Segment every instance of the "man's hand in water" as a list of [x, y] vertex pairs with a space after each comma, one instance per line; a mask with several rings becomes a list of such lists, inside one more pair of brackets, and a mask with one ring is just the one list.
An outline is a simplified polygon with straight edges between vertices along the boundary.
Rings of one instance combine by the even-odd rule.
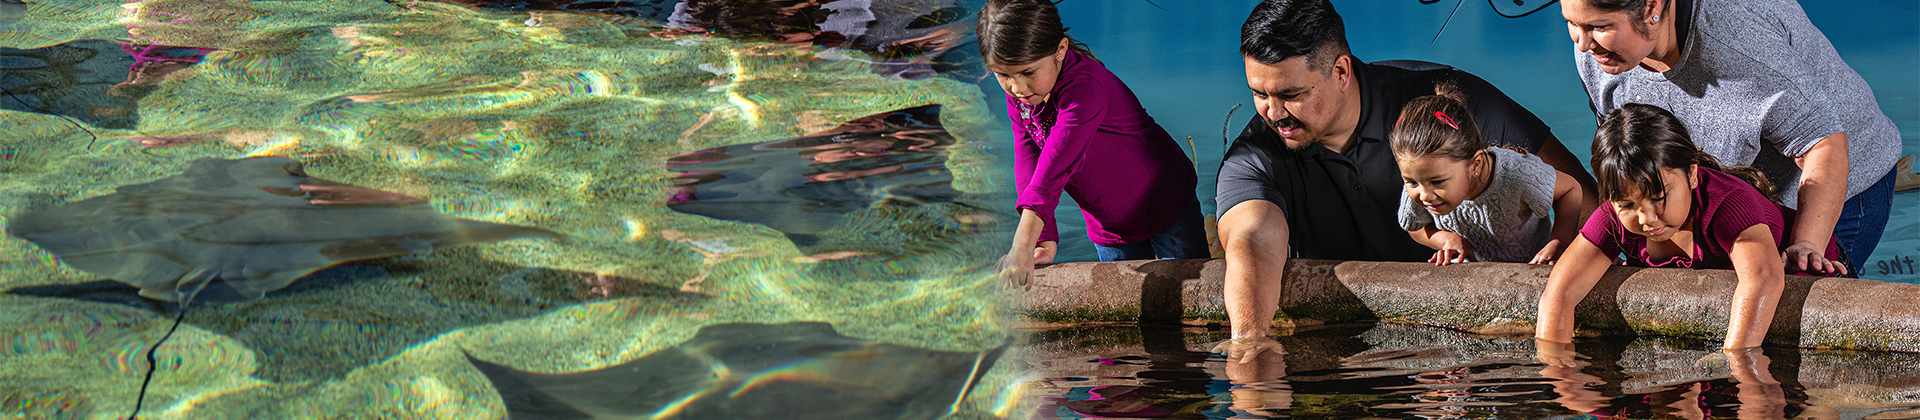
[[1226, 356], [1228, 363], [1251, 363], [1264, 352], [1272, 352], [1278, 355], [1284, 355], [1285, 351], [1282, 345], [1270, 337], [1262, 335], [1243, 337], [1222, 341], [1214, 345], [1210, 351], [1214, 353], [1220, 353]]

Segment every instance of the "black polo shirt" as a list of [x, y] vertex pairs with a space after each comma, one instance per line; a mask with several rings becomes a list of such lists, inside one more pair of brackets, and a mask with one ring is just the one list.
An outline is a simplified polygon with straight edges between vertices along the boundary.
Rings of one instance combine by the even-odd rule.
[[1490, 143], [1517, 146], [1535, 153], [1551, 133], [1549, 126], [1484, 80], [1446, 65], [1406, 60], [1366, 63], [1355, 60], [1354, 72], [1360, 91], [1362, 112], [1357, 130], [1358, 140], [1344, 153], [1336, 153], [1316, 143], [1296, 151], [1286, 147], [1278, 135], [1259, 118], [1253, 119], [1227, 151], [1217, 178], [1216, 208], [1223, 214], [1235, 205], [1250, 200], [1266, 200], [1284, 209], [1291, 234], [1291, 256], [1303, 258], [1382, 261], [1426, 261], [1434, 251], [1412, 239], [1395, 221], [1403, 186], [1387, 137], [1405, 104], [1416, 97], [1434, 94], [1434, 83], [1451, 79], [1467, 97], [1471, 113]]

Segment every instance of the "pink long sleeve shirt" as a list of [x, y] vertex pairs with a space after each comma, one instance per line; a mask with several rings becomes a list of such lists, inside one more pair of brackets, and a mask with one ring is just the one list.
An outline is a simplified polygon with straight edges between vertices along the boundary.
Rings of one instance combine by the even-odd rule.
[[[1097, 245], [1114, 246], [1137, 243], [1170, 228], [1194, 200], [1197, 180], [1193, 165], [1184, 150], [1150, 117], [1130, 89], [1101, 64], [1076, 51], [1069, 51], [1047, 104], [1031, 108], [1009, 94], [1006, 98], [1015, 136], [1017, 209], [1033, 209], [1045, 222], [1039, 241], [1058, 241], [1054, 215], [1062, 191], [1072, 196], [1083, 212], [1089, 239]], [[1032, 115], [1023, 115], [1023, 109], [1035, 109]]]

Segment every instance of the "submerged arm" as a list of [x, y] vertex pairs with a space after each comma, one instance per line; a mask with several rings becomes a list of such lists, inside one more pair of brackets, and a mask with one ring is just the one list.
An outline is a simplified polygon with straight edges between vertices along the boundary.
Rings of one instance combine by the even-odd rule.
[[1780, 260], [1770, 227], [1764, 224], [1756, 224], [1741, 231], [1730, 252], [1733, 267], [1739, 280], [1734, 292], [1726, 341], [1723, 347], [1727, 349], [1738, 349], [1754, 347], [1761, 345], [1770, 326], [1784, 287], [1784, 266]]
[[1225, 251], [1226, 263], [1224, 297], [1233, 339], [1267, 336], [1277, 311], [1290, 238], [1290, 230], [1283, 210], [1272, 202], [1261, 200], [1252, 200], [1233, 206], [1219, 218], [1219, 240]]
[[[1612, 263], [1611, 258], [1604, 254], [1602, 250], [1584, 237], [1576, 237], [1551, 272], [1547, 285], [1541, 296], [1536, 327], [1536, 339], [1560, 343], [1571, 343], [1574, 334], [1576, 305], [1587, 295]], [[1566, 360], [1541, 360], [1551, 365], [1571, 367], [1573, 362], [1569, 356]]]

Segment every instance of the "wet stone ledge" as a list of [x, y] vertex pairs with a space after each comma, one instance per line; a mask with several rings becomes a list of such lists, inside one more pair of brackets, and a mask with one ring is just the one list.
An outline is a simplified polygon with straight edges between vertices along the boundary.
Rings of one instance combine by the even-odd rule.
[[[1374, 320], [1420, 324], [1482, 334], [1531, 334], [1539, 297], [1551, 266], [1503, 263], [1470, 263], [1441, 267], [1423, 263], [1374, 262], [1291, 259], [1287, 265], [1276, 327]], [[1036, 269], [1032, 288], [1020, 295], [1018, 306], [1026, 317], [1046, 322], [1225, 320], [1222, 292], [1225, 261], [1199, 259], [1056, 264]], [[1920, 352], [1920, 285], [1856, 279], [1789, 276], [1768, 341], [1797, 347]], [[1577, 308], [1579, 336], [1654, 335], [1718, 339], [1724, 336], [1730, 301], [1737, 279], [1731, 270], [1654, 269], [1612, 267]]]

